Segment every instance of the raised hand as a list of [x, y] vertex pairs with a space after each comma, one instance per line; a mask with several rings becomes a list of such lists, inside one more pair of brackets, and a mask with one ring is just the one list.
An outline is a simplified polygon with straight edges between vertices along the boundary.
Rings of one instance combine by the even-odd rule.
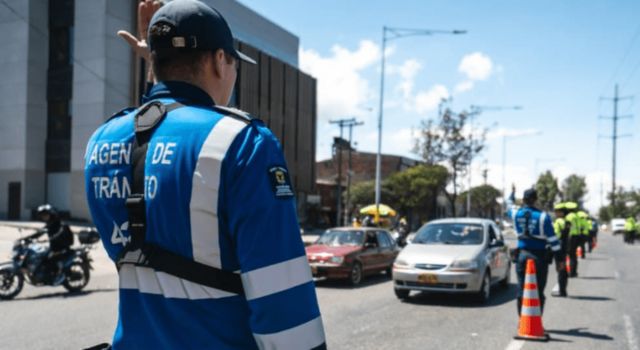
[[138, 35], [137, 37], [125, 30], [120, 30], [116, 34], [126, 41], [132, 48], [136, 54], [148, 61], [149, 59], [149, 53], [148, 46], [146, 42], [148, 28], [152, 17], [157, 10], [162, 6], [162, 2], [157, 0], [141, 0], [138, 6]]

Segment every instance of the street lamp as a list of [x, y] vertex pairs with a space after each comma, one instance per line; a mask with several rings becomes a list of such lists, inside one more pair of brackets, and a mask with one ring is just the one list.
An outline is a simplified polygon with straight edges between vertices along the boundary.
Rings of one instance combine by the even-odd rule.
[[406, 28], [391, 27], [383, 26], [382, 34], [381, 69], [380, 90], [379, 107], [378, 130], [378, 143], [376, 161], [375, 195], [376, 209], [376, 222], [379, 220], [378, 216], [380, 201], [381, 169], [381, 155], [382, 133], [383, 110], [384, 100], [384, 85], [386, 41], [412, 36], [425, 36], [437, 34], [450, 34], [454, 35], [465, 34], [467, 30], [433, 30]]
[[[470, 108], [469, 118], [470, 134], [470, 140], [472, 140], [473, 134], [473, 118], [481, 113], [485, 111], [493, 111], [516, 110], [521, 110], [523, 106], [485, 106], [471, 105]], [[466, 209], [467, 217], [469, 217], [471, 212], [471, 194], [472, 164], [473, 158], [472, 156], [469, 162], [468, 177], [468, 187], [467, 194]]]

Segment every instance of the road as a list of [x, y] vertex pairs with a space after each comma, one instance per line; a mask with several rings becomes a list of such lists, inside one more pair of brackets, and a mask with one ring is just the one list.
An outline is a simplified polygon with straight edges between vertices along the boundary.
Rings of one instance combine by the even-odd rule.
[[[569, 298], [548, 298], [543, 323], [553, 339], [547, 343], [535, 343], [512, 340], [517, 328], [515, 297], [516, 289], [515, 284], [506, 289], [494, 288], [492, 301], [485, 305], [478, 305], [466, 297], [431, 294], [415, 294], [405, 303], [395, 298], [390, 280], [383, 274], [369, 278], [359, 288], [351, 288], [340, 282], [317, 281], [317, 290], [330, 349], [599, 349], [620, 349], [639, 350], [640, 322], [640, 304], [637, 300], [640, 294], [640, 245], [631, 246], [623, 245], [619, 236], [614, 238], [603, 232], [598, 249], [579, 264], [580, 277], [569, 281]], [[98, 343], [110, 339], [116, 320], [117, 296], [117, 279], [112, 267], [100, 251], [96, 249], [93, 253], [98, 265], [86, 292], [80, 295], [70, 296], [61, 288], [35, 288], [28, 286], [15, 301], [0, 302], [0, 349], [73, 349]], [[555, 284], [555, 273], [548, 276], [547, 297]], [[8, 237], [0, 235], [0, 248], [5, 249]]]

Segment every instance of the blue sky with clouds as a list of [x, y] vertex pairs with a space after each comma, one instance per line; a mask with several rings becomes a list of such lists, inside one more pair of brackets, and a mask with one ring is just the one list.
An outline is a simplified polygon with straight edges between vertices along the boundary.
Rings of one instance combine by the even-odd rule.
[[589, 183], [589, 207], [595, 209], [600, 203], [600, 183], [606, 193], [610, 188], [611, 141], [597, 136], [611, 133], [611, 122], [598, 119], [598, 115], [612, 114], [611, 102], [599, 100], [600, 96], [612, 96], [614, 82], [620, 83], [621, 95], [636, 95], [635, 101], [623, 101], [619, 107], [621, 114], [636, 114], [635, 119], [620, 121], [620, 131], [635, 135], [619, 142], [618, 182], [622, 185], [640, 187], [640, 158], [635, 153], [640, 143], [640, 2], [628, 0], [604, 1], [378, 1], [332, 0], [326, 1], [240, 0], [246, 5], [300, 37], [300, 67], [318, 78], [318, 159], [330, 156], [331, 136], [339, 134], [337, 127], [327, 124], [330, 119], [353, 116], [365, 121], [365, 125], [354, 130], [354, 136], [360, 150], [375, 151], [377, 142], [376, 124], [379, 98], [381, 41], [382, 26], [434, 29], [463, 29], [469, 32], [465, 35], [440, 35], [405, 38], [388, 42], [384, 121], [383, 152], [411, 156], [412, 133], [422, 120], [436, 117], [439, 98], [451, 96], [455, 110], [467, 109], [470, 105], [523, 106], [521, 111], [487, 111], [476, 119], [477, 126], [490, 127], [487, 150], [475, 164], [473, 183], [481, 183], [480, 171], [485, 163], [489, 170], [489, 182], [500, 188], [502, 183], [502, 135], [508, 134], [506, 184], [516, 183], [519, 191], [534, 182], [537, 172], [550, 168], [561, 179], [572, 173], [586, 175]]

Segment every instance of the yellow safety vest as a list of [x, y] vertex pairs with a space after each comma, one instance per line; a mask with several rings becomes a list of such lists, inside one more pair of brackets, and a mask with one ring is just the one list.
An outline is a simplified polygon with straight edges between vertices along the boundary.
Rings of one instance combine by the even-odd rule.
[[558, 238], [561, 238], [562, 234], [562, 232], [565, 228], [566, 226], [566, 222], [564, 218], [556, 218], [553, 224], [554, 230], [555, 233]]
[[569, 235], [572, 236], [576, 236], [581, 234], [581, 227], [579, 218], [576, 213], [572, 213], [574, 212], [568, 214], [565, 218], [566, 222], [570, 224], [570, 228]]

